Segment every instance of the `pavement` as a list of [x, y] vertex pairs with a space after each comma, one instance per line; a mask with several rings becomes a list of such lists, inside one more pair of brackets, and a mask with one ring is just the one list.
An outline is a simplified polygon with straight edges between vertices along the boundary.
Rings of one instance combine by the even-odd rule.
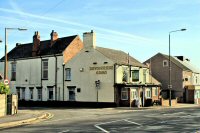
[[[0, 129], [2, 129], [19, 126], [25, 125], [32, 124], [43, 121], [49, 119], [51, 119], [54, 115], [48, 112], [45, 112], [45, 109], [40, 110], [34, 109], [29, 109], [23, 108], [18, 110], [18, 114], [5, 116], [4, 117], [0, 117]], [[185, 108], [196, 107], [200, 107], [200, 105], [192, 104], [185, 104], [179, 103], [174, 106], [170, 107], [159, 106], [143, 107], [139, 108], [135, 107], [122, 107], [110, 108], [106, 108], [106, 110], [110, 110], [109, 109], [113, 110], [117, 110], [120, 112], [121, 112], [136, 111], [150, 109], [155, 110], [159, 109], [172, 108]]]
[[0, 118], [0, 129], [3, 129], [13, 127], [25, 125], [31, 124], [43, 121], [44, 120], [45, 120], [49, 119], [53, 117], [53, 114], [52, 114], [48, 112], [40, 111], [36, 110], [24, 109], [19, 109], [17, 114], [13, 115], [9, 115], [1, 117]]

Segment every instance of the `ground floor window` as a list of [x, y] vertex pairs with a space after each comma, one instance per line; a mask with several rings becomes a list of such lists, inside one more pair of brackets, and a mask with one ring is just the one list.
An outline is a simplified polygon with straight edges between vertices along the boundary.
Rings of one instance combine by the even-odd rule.
[[33, 100], [33, 93], [34, 87], [29, 87], [29, 96], [30, 100]]
[[49, 100], [53, 100], [53, 87], [48, 87], [48, 98]]
[[154, 89], [153, 87], [154, 93], [153, 94], [154, 96], [158, 96], [158, 88], [156, 86]]
[[196, 90], [196, 98], [200, 98], [200, 90]]
[[137, 89], [132, 89], [132, 99], [134, 100], [138, 98], [138, 96]]
[[22, 98], [20, 99], [25, 100], [25, 87], [22, 87]]
[[72, 87], [69, 88], [68, 86], [69, 94], [69, 101], [75, 101], [75, 88], [70, 88]]
[[121, 91], [121, 100], [128, 100], [128, 88], [122, 88]]
[[39, 87], [37, 89], [37, 100], [40, 100], [41, 102], [42, 98], [42, 89], [43, 88]]
[[151, 90], [152, 89], [148, 88], [146, 90], [146, 98], [151, 98]]

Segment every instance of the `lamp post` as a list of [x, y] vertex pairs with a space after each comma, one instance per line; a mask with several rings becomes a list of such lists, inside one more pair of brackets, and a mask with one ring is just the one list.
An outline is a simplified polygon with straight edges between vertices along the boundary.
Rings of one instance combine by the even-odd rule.
[[4, 70], [4, 79], [5, 79], [9, 78], [7, 76], [8, 69], [7, 60], [8, 60], [7, 55], [7, 31], [10, 30], [15, 30], [24, 31], [28, 29], [20, 28], [5, 28], [5, 57]]
[[170, 40], [171, 42], [170, 38], [170, 34], [174, 32], [183, 31], [187, 30], [185, 29], [181, 29], [177, 30], [174, 30], [169, 32], [169, 83], [168, 87], [169, 91], [169, 106], [171, 106], [171, 91], [172, 87], [171, 80], [171, 53]]

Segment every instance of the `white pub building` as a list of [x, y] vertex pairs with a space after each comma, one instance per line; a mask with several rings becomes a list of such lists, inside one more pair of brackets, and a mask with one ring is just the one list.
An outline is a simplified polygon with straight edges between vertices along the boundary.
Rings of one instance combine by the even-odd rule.
[[[99, 47], [96, 46], [96, 36], [94, 31], [83, 33], [83, 43], [78, 35], [59, 38], [56, 32], [52, 31], [50, 35], [51, 39], [50, 40], [40, 41], [40, 36], [39, 32], [35, 32], [32, 43], [26, 44], [16, 44], [16, 47], [8, 53], [8, 76], [11, 82], [10, 85], [12, 93], [18, 94], [20, 101], [29, 102], [29, 101], [34, 102], [38, 101], [45, 102], [55, 101], [56, 102], [62, 101], [66, 103], [80, 103], [84, 104], [91, 103], [109, 103], [118, 106], [135, 106], [135, 102], [137, 99], [141, 100], [144, 107], [152, 104], [154, 100], [158, 100], [160, 92], [160, 83], [150, 76], [149, 68], [124, 52], [123, 51]], [[0, 61], [0, 73], [4, 74], [4, 56]]]

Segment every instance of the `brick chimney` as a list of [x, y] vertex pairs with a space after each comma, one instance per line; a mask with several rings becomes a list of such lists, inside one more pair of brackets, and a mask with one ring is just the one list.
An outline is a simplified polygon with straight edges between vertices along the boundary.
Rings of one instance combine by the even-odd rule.
[[94, 48], [95, 50], [96, 46], [96, 35], [93, 31], [92, 29], [91, 32], [87, 32], [83, 33], [83, 41], [84, 47], [85, 49], [89, 49]]
[[36, 31], [33, 37], [33, 43], [32, 52], [32, 56], [36, 56], [39, 49], [40, 43], [40, 33], [37, 31]]
[[51, 46], [55, 43], [58, 38], [58, 35], [56, 31], [55, 33], [53, 29], [50, 35], [51, 37]]

